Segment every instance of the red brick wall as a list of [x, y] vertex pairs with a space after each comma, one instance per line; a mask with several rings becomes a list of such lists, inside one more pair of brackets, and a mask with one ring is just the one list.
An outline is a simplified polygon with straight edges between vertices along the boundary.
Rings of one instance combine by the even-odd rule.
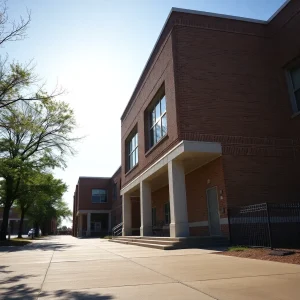
[[[78, 209], [81, 210], [108, 210], [111, 208], [112, 200], [111, 182], [110, 178], [85, 178], [81, 177], [79, 178], [78, 187]], [[92, 203], [92, 189], [106, 189], [107, 191], [107, 203]]]
[[111, 217], [112, 227], [122, 222], [122, 199], [120, 195], [121, 181], [121, 168], [119, 168], [112, 177], [111, 181], [110, 190], [111, 188], [111, 193], [113, 193], [113, 188], [115, 183], [117, 186], [117, 194], [116, 199], [112, 199], [114, 198], [112, 196], [111, 209]]
[[169, 189], [168, 185], [154, 192], [152, 192], [152, 207], [156, 207], [156, 221], [159, 222], [163, 221], [165, 220], [164, 207], [165, 203], [168, 203], [169, 201]]
[[219, 158], [190, 173], [186, 175], [186, 188], [187, 202], [188, 214], [189, 222], [193, 222], [208, 221], [207, 197], [206, 194], [207, 189], [214, 187], [217, 187], [218, 195], [220, 218], [227, 218], [227, 201], [223, 171], [222, 158]]
[[[168, 36], [156, 55], [152, 65], [147, 74], [143, 83], [138, 91], [132, 102], [133, 104], [128, 108], [126, 113], [123, 117], [122, 121], [121, 136], [122, 162], [122, 186], [126, 185], [130, 181], [143, 170], [152, 163], [165, 152], [177, 143], [177, 122], [175, 96], [172, 49], [172, 40], [170, 36]], [[149, 152], [145, 146], [145, 140], [144, 136], [145, 132], [144, 123], [144, 113], [150, 103], [164, 82], [165, 88], [167, 111], [168, 135], [159, 145]], [[136, 168], [132, 169], [125, 177], [126, 168], [125, 159], [126, 161], [125, 150], [125, 141], [128, 136], [137, 124], [138, 136], [138, 140], [139, 162]]]

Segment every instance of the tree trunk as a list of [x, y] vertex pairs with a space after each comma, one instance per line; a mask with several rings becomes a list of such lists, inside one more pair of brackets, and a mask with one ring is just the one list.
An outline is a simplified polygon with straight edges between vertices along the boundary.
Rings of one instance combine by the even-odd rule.
[[35, 223], [35, 237], [38, 237], [39, 235], [39, 225], [36, 221]]
[[18, 234], [18, 238], [22, 238], [23, 226], [25, 214], [25, 209], [22, 209], [21, 207], [21, 217], [20, 221]]
[[8, 229], [9, 213], [11, 206], [11, 204], [10, 206], [7, 200], [6, 202], [3, 209], [3, 218], [1, 226], [0, 235], [0, 241], [5, 241], [6, 239], [7, 231]]
[[6, 194], [3, 211], [3, 218], [1, 226], [0, 235], [0, 241], [4, 241], [6, 240], [7, 228], [8, 230], [9, 213], [10, 209], [13, 203], [13, 178], [11, 177], [9, 177], [5, 179], [6, 183]]

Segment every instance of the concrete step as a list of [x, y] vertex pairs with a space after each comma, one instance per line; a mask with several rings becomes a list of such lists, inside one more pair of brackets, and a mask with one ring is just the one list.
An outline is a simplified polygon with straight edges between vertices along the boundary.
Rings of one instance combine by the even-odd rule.
[[112, 242], [124, 244], [128, 245], [132, 245], [151, 248], [155, 249], [166, 250], [178, 249], [173, 245], [165, 245], [155, 244], [147, 243], [143, 243], [132, 241], [128, 241], [116, 239], [112, 240], [109, 240]]
[[117, 236], [116, 239], [133, 239], [137, 240], [135, 239], [143, 240], [141, 239], [154, 240], [164, 241], [175, 242], [180, 242], [185, 240], [187, 239], [183, 237], [179, 238], [166, 237], [154, 236], [121, 236]]
[[123, 237], [125, 238], [118, 238], [113, 240], [116, 240], [121, 241], [134, 242], [150, 244], [167, 245], [165, 246], [176, 244], [181, 242], [170, 240], [163, 240], [151, 238], [152, 239], [144, 238], [127, 238]]

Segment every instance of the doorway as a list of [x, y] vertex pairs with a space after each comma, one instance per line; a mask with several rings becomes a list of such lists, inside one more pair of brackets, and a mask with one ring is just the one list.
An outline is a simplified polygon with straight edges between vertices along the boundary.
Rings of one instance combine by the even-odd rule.
[[217, 187], [216, 187], [211, 188], [206, 190], [207, 200], [208, 214], [208, 218], [210, 233], [211, 236], [220, 236], [221, 234], [220, 222], [218, 198]]

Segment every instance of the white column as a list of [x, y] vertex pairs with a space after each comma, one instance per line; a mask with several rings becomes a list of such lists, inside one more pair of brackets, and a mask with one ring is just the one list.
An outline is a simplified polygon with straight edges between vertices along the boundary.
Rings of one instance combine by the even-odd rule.
[[87, 213], [87, 236], [91, 236], [91, 213]]
[[151, 192], [151, 188], [149, 183], [145, 181], [141, 181], [140, 186], [140, 206], [141, 220], [140, 235], [143, 236], [151, 236], [152, 234], [152, 213]]
[[171, 219], [170, 228], [170, 237], [184, 237], [189, 236], [188, 214], [187, 211], [186, 189], [185, 184], [185, 176], [184, 169], [181, 163], [173, 160], [168, 163], [168, 174], [169, 186], [170, 208]]
[[132, 235], [132, 211], [130, 195], [127, 193], [123, 195], [122, 200], [122, 206], [123, 222], [122, 235], [124, 236], [128, 236]]

